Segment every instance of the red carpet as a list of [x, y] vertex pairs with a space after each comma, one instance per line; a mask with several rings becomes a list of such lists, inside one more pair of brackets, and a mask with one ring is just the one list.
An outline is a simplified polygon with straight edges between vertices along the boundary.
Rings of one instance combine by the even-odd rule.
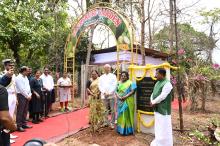
[[58, 115], [60, 116], [52, 117], [47, 119], [43, 122], [39, 124], [34, 124], [28, 123], [31, 125], [33, 125], [33, 128], [29, 129], [28, 128], [26, 132], [18, 132], [12, 133], [18, 136], [17, 140], [16, 138], [16, 143], [12, 144], [12, 146], [23, 146], [23, 145], [26, 141], [31, 139], [34, 138], [40, 138], [46, 140], [53, 139], [60, 136], [68, 134], [70, 132], [77, 131], [88, 126], [88, 117], [89, 109], [87, 108], [66, 114]]
[[[179, 108], [178, 99], [176, 97], [172, 103], [172, 109], [178, 110]], [[189, 103], [189, 101], [184, 101], [186, 102], [182, 102], [182, 108], [185, 109]]]
[[[72, 133], [88, 126], [88, 117], [89, 109], [87, 108], [66, 114], [58, 115], [60, 116], [52, 117], [47, 119], [43, 122], [39, 124], [34, 124], [30, 123], [28, 124], [33, 125], [33, 128], [29, 129], [28, 128], [26, 132], [18, 132], [12, 133], [18, 136], [17, 140], [16, 138], [16, 143], [12, 144], [12, 146], [23, 146], [23, 145], [26, 141], [31, 139], [34, 138], [40, 138], [46, 140], [56, 139], [58, 137], [64, 137], [62, 136], [69, 134], [67, 133]], [[172, 108], [174, 109], [178, 109], [178, 99], [175, 99], [172, 103]], [[185, 103], [182, 103], [183, 108], [187, 108], [186, 107], [188, 104], [188, 102], [183, 102]]]

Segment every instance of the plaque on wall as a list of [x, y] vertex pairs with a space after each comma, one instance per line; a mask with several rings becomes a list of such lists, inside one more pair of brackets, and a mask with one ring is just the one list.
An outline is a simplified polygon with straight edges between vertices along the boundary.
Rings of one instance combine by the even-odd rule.
[[153, 91], [154, 86], [156, 82], [155, 80], [154, 80], [150, 77], [145, 77], [143, 80], [139, 81], [137, 81], [137, 100], [136, 98], [137, 102], [137, 110], [140, 110], [148, 112], [153, 112], [153, 108], [150, 105], [150, 97]]

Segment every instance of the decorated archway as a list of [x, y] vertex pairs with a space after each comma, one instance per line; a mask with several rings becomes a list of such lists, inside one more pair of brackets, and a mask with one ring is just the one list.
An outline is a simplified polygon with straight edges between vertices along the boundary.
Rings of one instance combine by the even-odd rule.
[[[68, 37], [65, 48], [65, 63], [64, 70], [67, 71], [68, 67], [67, 69], [68, 60], [72, 59], [74, 67], [75, 51], [77, 49], [77, 45], [80, 39], [81, 35], [85, 30], [85, 29], [90, 27], [94, 25], [95, 24], [102, 24], [106, 26], [111, 30], [115, 37], [117, 46], [117, 52], [121, 50], [129, 50], [133, 53], [133, 42], [132, 35], [133, 37], [133, 32], [131, 24], [128, 19], [127, 19], [122, 15], [118, 12], [108, 7], [96, 7], [91, 9], [79, 19], [76, 22], [73, 26], [71, 32]], [[132, 61], [130, 62], [133, 62], [133, 58]]]
[[[85, 32], [86, 29], [90, 29], [93, 26], [99, 24], [105, 25], [112, 33], [115, 37], [117, 49], [117, 74], [119, 77], [119, 70], [120, 66], [119, 57], [119, 52], [123, 50], [131, 51], [131, 59], [130, 63], [133, 64], [133, 35], [133, 27], [129, 20], [125, 15], [126, 14], [121, 13], [117, 10], [115, 10], [112, 8], [104, 6], [96, 6], [92, 8], [91, 8], [83, 15], [77, 20], [75, 22], [72, 26], [71, 30], [69, 34], [65, 45], [64, 64], [64, 71], [71, 73], [72, 82], [75, 83], [74, 79], [75, 73], [75, 52], [77, 48], [78, 50], [77, 46], [80, 40], [81, 35]], [[73, 99], [74, 97], [74, 86], [73, 88]]]
[[[115, 37], [117, 48], [117, 74], [119, 74], [119, 51], [122, 50], [128, 50], [132, 52], [133, 52], [133, 27], [129, 21], [124, 15], [117, 11], [109, 7], [100, 6], [96, 6], [98, 7], [91, 8], [74, 23], [68, 36], [65, 47], [64, 66], [64, 71], [70, 72], [71, 71], [73, 76], [74, 76], [75, 56], [75, 52], [81, 36], [85, 29], [89, 28], [94, 25], [101, 24], [102, 24], [109, 28], [109, 29]], [[132, 56], [131, 64], [133, 64], [133, 53], [132, 54], [131, 52]], [[73, 81], [74, 83], [74, 77], [72, 77]]]

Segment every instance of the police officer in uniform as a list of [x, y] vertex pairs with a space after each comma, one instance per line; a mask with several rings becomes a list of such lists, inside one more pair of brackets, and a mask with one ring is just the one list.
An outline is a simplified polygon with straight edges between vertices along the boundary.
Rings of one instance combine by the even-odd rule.
[[[6, 87], [8, 94], [8, 100], [9, 112], [12, 118], [14, 118], [15, 111], [17, 100], [16, 90], [15, 85], [15, 77], [16, 77], [14, 73], [12, 76], [12, 78], [10, 84]], [[5, 75], [9, 70], [14, 70], [14, 61], [11, 59], [6, 59], [2, 61], [5, 69], [1, 74], [1, 76]], [[10, 143], [14, 143], [15, 142], [14, 138], [17, 138], [17, 136], [11, 134], [10, 137], [11, 138]]]
[[13, 120], [11, 116], [10, 116], [8, 104], [8, 93], [5, 87], [9, 85], [11, 82], [12, 77], [14, 73], [12, 69], [10, 69], [6, 74], [1, 77], [0, 78], [0, 146], [10, 146], [10, 132], [15, 131], [17, 129], [16, 125]]

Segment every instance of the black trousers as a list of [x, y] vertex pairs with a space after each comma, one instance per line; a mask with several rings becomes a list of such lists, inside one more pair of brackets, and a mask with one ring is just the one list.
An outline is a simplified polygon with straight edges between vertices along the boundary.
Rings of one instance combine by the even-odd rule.
[[10, 146], [10, 134], [8, 133], [3, 132], [5, 131], [0, 131], [0, 146]]
[[17, 94], [18, 102], [17, 110], [16, 119], [17, 127], [21, 127], [25, 125], [26, 125], [26, 120], [29, 104], [29, 102], [27, 98], [26, 98], [21, 94]]
[[43, 107], [44, 111], [43, 109], [45, 117], [48, 116], [49, 110], [50, 112], [50, 107], [52, 103], [51, 102], [51, 92], [49, 91], [44, 91], [43, 94], [43, 98], [44, 96], [43, 101]]
[[33, 118], [32, 105], [31, 99], [29, 102], [28, 112], [29, 110], [29, 118]]
[[33, 121], [39, 121], [40, 115], [40, 113], [33, 113], [32, 115]]

